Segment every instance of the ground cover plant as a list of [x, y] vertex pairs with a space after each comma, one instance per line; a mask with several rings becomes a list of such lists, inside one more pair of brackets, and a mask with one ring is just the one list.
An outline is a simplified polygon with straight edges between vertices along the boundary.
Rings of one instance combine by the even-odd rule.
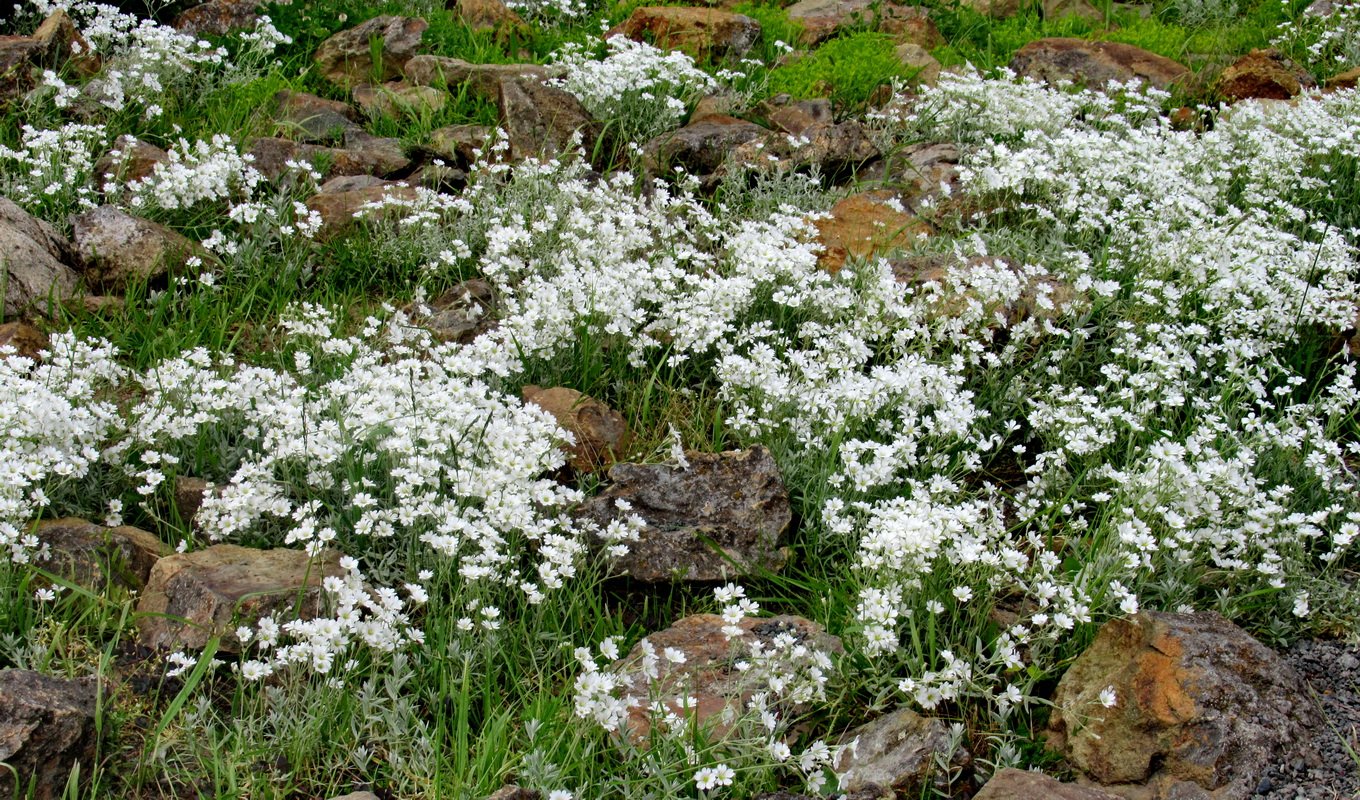
[[[1045, 732], [1081, 733], [1133, 713], [1139, 699], [1100, 681], [1074, 705], [1056, 687], [1108, 623], [1148, 611], [1217, 612], [1272, 648], [1360, 637], [1357, 332], [1360, 309], [1360, 172], [1359, 6], [1284, 2], [996, 5], [928, 3], [915, 13], [885, 2], [815, 13], [776, 3], [745, 3], [728, 39], [705, 7], [697, 36], [675, 21], [630, 29], [652, 7], [579, 2], [420, 4], [338, 0], [229, 4], [232, 25], [194, 30], [189, 7], [121, 8], [86, 0], [25, 0], [0, 23], [0, 258], [7, 266], [0, 366], [0, 788], [22, 798], [327, 798], [365, 790], [380, 798], [487, 797], [509, 783], [546, 798], [882, 796], [970, 798], [1010, 766], [1068, 779], [1095, 774]], [[687, 498], [624, 493], [632, 474], [693, 486], [731, 451], [769, 460], [781, 491], [760, 513], [782, 519], [761, 558], [745, 558], [704, 523], [692, 546], [722, 574], [643, 578], [633, 559]], [[1016, 52], [1050, 37], [1131, 44], [1190, 67], [1171, 82], [1016, 74]], [[904, 708], [937, 724], [931, 751], [885, 795], [852, 784], [870, 724]], [[18, 732], [19, 672], [90, 692], [85, 728], [28, 762], [66, 709]], [[164, 567], [228, 552], [244, 588], [202, 618], [203, 591]], [[1246, 55], [1273, 88], [1294, 82], [1286, 100], [1234, 94], [1230, 65]], [[1360, 789], [1355, 759], [1287, 796], [1336, 797]], [[1357, 716], [1316, 735], [1354, 758]], [[282, 594], [248, 582], [268, 569], [296, 568]], [[718, 506], [765, 490], [741, 484], [697, 499]], [[585, 409], [628, 430], [600, 446]], [[359, 24], [375, 24], [333, 62], [320, 56]], [[742, 687], [724, 711], [709, 705], [716, 684]], [[1258, 773], [1238, 796], [1276, 796]], [[554, 410], [540, 386], [579, 392]], [[706, 624], [703, 644], [664, 636]]]

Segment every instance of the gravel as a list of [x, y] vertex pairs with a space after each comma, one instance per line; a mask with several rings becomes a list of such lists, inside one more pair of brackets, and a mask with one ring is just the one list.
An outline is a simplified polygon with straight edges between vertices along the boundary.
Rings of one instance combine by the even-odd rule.
[[[1279, 761], [1270, 765], [1251, 800], [1354, 800], [1360, 797], [1360, 646], [1334, 641], [1300, 641], [1281, 654], [1305, 679], [1315, 704], [1317, 722], [1311, 741], [1300, 742], [1293, 752], [1281, 752]], [[1321, 757], [1311, 765], [1304, 754], [1311, 750]]]

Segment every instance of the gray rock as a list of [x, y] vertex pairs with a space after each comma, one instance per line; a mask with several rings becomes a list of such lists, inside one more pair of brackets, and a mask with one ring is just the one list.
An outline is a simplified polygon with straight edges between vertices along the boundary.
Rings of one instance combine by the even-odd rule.
[[947, 791], [950, 776], [937, 769], [937, 756], [947, 759], [951, 769], [962, 770], [970, 765], [971, 757], [965, 749], [954, 747], [949, 725], [939, 719], [924, 717], [905, 706], [845, 734], [841, 744], [853, 744], [842, 751], [834, 767], [840, 778], [840, 788], [844, 790], [859, 790], [872, 786], [886, 786], [912, 794], [919, 794], [934, 780], [938, 787]]
[[821, 98], [790, 102], [787, 94], [763, 103], [756, 109], [763, 114], [773, 128], [788, 134], [799, 135], [816, 127], [830, 126], [834, 124], [833, 108], [829, 99]]
[[644, 146], [644, 160], [649, 171], [660, 175], [678, 164], [694, 175], [709, 175], [717, 171], [737, 147], [762, 137], [767, 133], [767, 129], [750, 122], [723, 115], [710, 115], [675, 131], [663, 134], [653, 139]]
[[[687, 616], [668, 628], [644, 637], [657, 655], [656, 679], [647, 677], [642, 641], [610, 668], [621, 675], [624, 695], [638, 698], [642, 702], [628, 710], [623, 732], [637, 743], [645, 740], [651, 728], [650, 700], [660, 699], [669, 711], [691, 718], [709, 731], [710, 740], [723, 738], [732, 730], [731, 722], [724, 719], [725, 711], [743, 712], [755, 691], [769, 690], [763, 681], [732, 666], [749, 656], [757, 642], [768, 652], [778, 637], [786, 636], [811, 650], [832, 654], [844, 651], [839, 638], [826, 633], [817, 623], [795, 616], [743, 619], [739, 625], [743, 633], [729, 640], [723, 633], [724, 619], [715, 613]], [[682, 662], [673, 662], [662, 655], [670, 647], [684, 655]], [[694, 697], [692, 705], [684, 710], [677, 701], [681, 697]], [[798, 707], [788, 707], [790, 714], [802, 713]]]
[[45, 312], [49, 310], [49, 301], [60, 303], [70, 298], [76, 289], [78, 281], [77, 273], [65, 263], [72, 259], [71, 247], [51, 226], [31, 215], [9, 199], [0, 197], [0, 259], [5, 269], [4, 315], [18, 315], [30, 309]]
[[357, 131], [362, 131], [362, 127], [356, 122], [351, 108], [345, 103], [326, 99], [307, 93], [282, 90], [274, 96], [275, 109], [274, 118], [279, 134], [286, 138], [307, 143], [331, 145], [341, 142], [347, 134]]
[[109, 528], [76, 517], [40, 522], [35, 535], [50, 548], [47, 555], [39, 564], [44, 568], [94, 592], [102, 592], [111, 584], [138, 591], [145, 585], [150, 572], [157, 560], [172, 550], [152, 533], [129, 526]]
[[182, 271], [188, 258], [197, 257], [206, 263], [217, 260], [197, 243], [161, 224], [133, 216], [113, 206], [103, 206], [79, 215], [72, 219], [73, 238], [76, 251], [87, 272], [87, 279], [108, 292], [121, 293], [132, 282], [153, 280]]
[[175, 481], [174, 502], [180, 523], [191, 526], [206, 496], [213, 490], [205, 479], [189, 476], [177, 476]]
[[[1143, 784], [1141, 795], [1159, 800], [1197, 796], [1222, 800], [1243, 800], [1253, 793], [1273, 757], [1292, 743], [1305, 740], [1310, 725], [1308, 704], [1299, 674], [1271, 650], [1216, 613], [1177, 614], [1144, 611], [1132, 617], [1108, 622], [1060, 681], [1055, 694], [1051, 745], [1087, 776], [1120, 794], [1125, 784]], [[1114, 689], [1117, 705], [1107, 709], [1098, 700], [1106, 687]]]
[[792, 142], [787, 134], [768, 132], [758, 139], [738, 146], [730, 153], [734, 162], [747, 165], [756, 170], [779, 169], [788, 170], [806, 167], [815, 167], [825, 176], [835, 179], [852, 173], [881, 154], [869, 138], [862, 124], [855, 119], [832, 125], [816, 124], [804, 129], [796, 142]]
[[1120, 796], [1097, 788], [1062, 782], [1039, 772], [1007, 768], [996, 773], [972, 800], [1122, 800]]
[[[37, 787], [32, 800], [51, 800], [65, 796], [65, 786], [72, 767], [80, 761], [88, 774], [95, 745], [95, 718], [98, 684], [93, 676], [72, 680], [51, 677], [25, 670], [0, 669], [0, 760], [17, 772], [20, 786], [26, 787], [31, 779]], [[9, 797], [15, 792], [15, 775], [7, 768], [0, 768], [0, 796]]]
[[486, 800], [541, 800], [542, 794], [535, 790], [528, 789], [512, 784], [507, 784], [486, 797]]
[[371, 792], [367, 791], [359, 791], [332, 798], [330, 800], [381, 800], [378, 796]]
[[496, 293], [491, 284], [481, 278], [474, 278], [459, 283], [427, 304], [430, 315], [419, 320], [441, 341], [467, 343], [484, 333], [495, 328], [497, 324], [494, 315], [496, 304]]
[[[314, 60], [322, 77], [347, 90], [361, 83], [383, 82], [400, 77], [407, 62], [415, 56], [428, 23], [423, 19], [386, 15], [373, 18], [355, 27], [334, 35], [321, 44], [314, 55]], [[377, 64], [373, 59], [374, 49], [369, 45], [372, 39], [380, 40]]]
[[338, 553], [328, 552], [311, 561], [303, 551], [286, 549], [261, 550], [220, 543], [199, 551], [166, 556], [155, 563], [137, 607], [140, 644], [153, 649], [201, 649], [214, 635], [221, 635], [220, 650], [234, 653], [241, 647], [233, 632], [236, 626], [276, 612], [291, 618], [295, 613], [304, 619], [316, 615], [321, 603], [321, 583], [326, 576], [343, 576]]
[[768, 450], [758, 445], [746, 450], [715, 454], [687, 452], [689, 467], [624, 463], [614, 465], [607, 473], [612, 485], [583, 505], [579, 513], [603, 526], [621, 515], [615, 501], [624, 499], [646, 523], [638, 541], [630, 544], [628, 553], [611, 564], [614, 572], [647, 582], [665, 582], [675, 578], [704, 581], [734, 577], [762, 569], [778, 570], [786, 559], [778, 541], [792, 520], [788, 494], [778, 469]]

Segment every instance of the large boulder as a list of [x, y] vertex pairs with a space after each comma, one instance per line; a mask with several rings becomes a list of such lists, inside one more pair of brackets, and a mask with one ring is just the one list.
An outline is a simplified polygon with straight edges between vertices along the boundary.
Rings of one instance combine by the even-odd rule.
[[[694, 721], [714, 738], [721, 738], [733, 729], [729, 714], [744, 712], [755, 691], [769, 691], [765, 681], [747, 671], [735, 669], [733, 665], [750, 657], [757, 647], [769, 653], [781, 636], [810, 650], [830, 655], [844, 650], [839, 639], [825, 632], [817, 623], [793, 615], [768, 618], [747, 617], [738, 624], [741, 634], [728, 639], [724, 617], [714, 614], [699, 614], [683, 618], [665, 630], [650, 634], [637, 644], [610, 669], [621, 675], [623, 694], [641, 701], [628, 709], [623, 733], [635, 741], [644, 741], [652, 727], [650, 702], [659, 701], [666, 711]], [[656, 654], [649, 676], [647, 646]], [[665, 657], [666, 650], [679, 651], [680, 660]]]
[[234, 633], [235, 626], [275, 613], [309, 619], [318, 612], [321, 602], [321, 583], [327, 576], [344, 576], [339, 554], [330, 550], [311, 560], [304, 551], [285, 549], [262, 550], [221, 543], [198, 551], [167, 556], [156, 561], [137, 606], [139, 643], [153, 649], [201, 649], [214, 636], [221, 636], [220, 649], [235, 653], [241, 646]]
[[[909, 708], [904, 707], [876, 719], [846, 734], [841, 741], [847, 747], [841, 751], [834, 766], [840, 778], [839, 789], [853, 791], [875, 786], [889, 787], [913, 795], [921, 794], [931, 784], [947, 793], [952, 772], [962, 771], [971, 764], [971, 755], [955, 742], [948, 724], [941, 719], [922, 716]], [[937, 769], [940, 759], [949, 765], [949, 771]]]
[[856, 120], [848, 120], [838, 124], [813, 124], [794, 136], [768, 131], [760, 138], [736, 147], [732, 152], [733, 160], [758, 170], [775, 168], [789, 170], [805, 167], [816, 167], [823, 175], [834, 181], [852, 174], [862, 166], [880, 156], [880, 151], [872, 142], [862, 123]]
[[509, 137], [511, 158], [517, 159], [542, 157], [553, 158], [570, 151], [577, 135], [589, 151], [602, 133], [602, 128], [590, 115], [575, 96], [565, 90], [551, 86], [532, 76], [501, 79], [497, 97], [500, 125]]
[[1248, 99], [1263, 99], [1286, 100], [1295, 96], [1305, 89], [1316, 87], [1316, 83], [1309, 73], [1277, 50], [1258, 50], [1252, 51], [1224, 69], [1214, 84], [1214, 92], [1227, 101], [1238, 101]]
[[350, 178], [361, 178], [361, 181], [337, 178], [322, 186], [320, 191], [306, 201], [307, 208], [320, 216], [322, 224], [316, 238], [323, 242], [349, 232], [358, 221], [357, 215], [370, 204], [389, 198], [410, 202], [416, 200], [419, 193], [407, 183], [386, 181], [366, 176], [350, 176]]
[[209, 35], [222, 37], [239, 30], [247, 30], [253, 28], [260, 19], [258, 8], [262, 4], [261, 0], [207, 0], [209, 1], [190, 8], [175, 16], [173, 27], [182, 33], [197, 37]]
[[259, 138], [251, 142], [249, 152], [253, 159], [253, 167], [270, 180], [276, 180], [288, 171], [288, 161], [307, 162], [322, 170], [323, 179], [345, 176], [363, 175], [386, 176], [404, 172], [412, 165], [397, 139], [374, 137], [360, 130], [346, 134], [345, 147], [331, 147], [302, 143], [280, 138]]
[[567, 387], [543, 388], [528, 384], [522, 391], [523, 400], [550, 413], [561, 427], [573, 435], [576, 443], [565, 447], [571, 466], [578, 472], [592, 472], [614, 463], [631, 441], [631, 435], [623, 416], [602, 402]]
[[606, 38], [619, 34], [636, 41], [647, 41], [663, 49], [680, 50], [699, 60], [743, 57], [759, 41], [762, 33], [761, 25], [751, 17], [717, 9], [679, 6], [649, 6], [635, 9], [630, 17], [606, 33]]
[[[1299, 674], [1275, 653], [1215, 612], [1181, 614], [1142, 612], [1132, 617], [1109, 622], [1058, 683], [1051, 722], [1052, 746], [1085, 775], [1120, 795], [1166, 800], [1177, 798], [1211, 798], [1215, 800], [1244, 800], [1252, 795], [1269, 763], [1292, 744], [1308, 740], [1310, 707]], [[1109, 695], [1113, 691], [1114, 707], [1104, 707]]]
[[[401, 77], [404, 66], [415, 55], [428, 24], [424, 19], [386, 15], [373, 18], [355, 27], [336, 34], [323, 42], [313, 56], [321, 77], [347, 90], [361, 83], [382, 82]], [[376, 48], [370, 44], [371, 40], [378, 40]], [[377, 56], [376, 64], [374, 60], [375, 49]]]
[[34, 217], [9, 199], [0, 196], [0, 260], [4, 266], [4, 315], [18, 315], [30, 309], [47, 312], [50, 300], [58, 304], [70, 298], [78, 284], [77, 273], [67, 264], [72, 258], [71, 246], [47, 223]]
[[[785, 558], [778, 541], [792, 521], [788, 494], [779, 471], [768, 450], [760, 445], [744, 450], [716, 454], [687, 452], [688, 467], [619, 463], [607, 472], [612, 485], [583, 505], [579, 513], [603, 527], [616, 518], [637, 514], [647, 523], [626, 554], [610, 564], [615, 572], [643, 582], [665, 582], [675, 578], [708, 582], [781, 567]], [[616, 503], [624, 500], [632, 511], [622, 512]]]
[[[64, 797], [69, 774], [76, 763], [82, 763], [84, 775], [91, 769], [96, 737], [97, 678], [89, 677], [73, 680], [51, 677], [27, 670], [0, 669], [0, 760], [5, 766], [0, 766], [0, 797], [12, 797], [16, 790], [15, 772], [19, 787], [27, 787], [31, 781], [37, 787], [32, 800], [51, 800]], [[30, 797], [22, 790], [18, 796]]]
[[1017, 75], [1051, 83], [1068, 81], [1094, 89], [1104, 89], [1110, 81], [1126, 82], [1136, 79], [1160, 89], [1169, 89], [1175, 85], [1185, 85], [1193, 76], [1188, 68], [1172, 60], [1127, 44], [1105, 41], [1093, 41], [1070, 38], [1047, 38], [1030, 42], [1017, 51], [1009, 66]]
[[94, 592], [101, 592], [111, 584], [136, 591], [143, 588], [155, 563], [170, 552], [170, 548], [153, 534], [130, 526], [108, 528], [76, 517], [40, 522], [35, 532], [41, 542], [48, 546], [48, 554], [38, 565]]
[[353, 89], [352, 96], [357, 106], [369, 117], [416, 118], [431, 115], [443, 109], [448, 100], [448, 93], [435, 87], [411, 84], [401, 81], [393, 81], [381, 85], [361, 84]]
[[1097, 788], [1061, 782], [1040, 772], [1008, 768], [996, 773], [972, 800], [1123, 800], [1120, 796]]
[[495, 130], [488, 126], [469, 124], [460, 124], [441, 127], [430, 132], [424, 149], [430, 153], [451, 163], [471, 164], [476, 161], [477, 151], [484, 151], [494, 140]]
[[281, 89], [274, 97], [275, 110], [273, 116], [277, 135], [297, 141], [317, 144], [332, 145], [342, 142], [345, 137], [362, 131], [349, 105], [343, 102], [325, 99], [312, 94]]
[[133, 216], [114, 206], [104, 206], [82, 213], [72, 219], [73, 239], [77, 253], [87, 272], [87, 279], [107, 291], [117, 293], [124, 291], [129, 284], [141, 281], [153, 281], [182, 270], [188, 258], [196, 257], [206, 262], [217, 260], [199, 244], [161, 224]]

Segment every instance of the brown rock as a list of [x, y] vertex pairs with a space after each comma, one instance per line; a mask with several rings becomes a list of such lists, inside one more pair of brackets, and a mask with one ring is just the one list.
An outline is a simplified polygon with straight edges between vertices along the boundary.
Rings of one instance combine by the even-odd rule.
[[1025, 0], [961, 0], [963, 5], [981, 14], [996, 19], [1003, 19], [1015, 16], [1025, 4]]
[[143, 179], [153, 174], [157, 165], [170, 162], [169, 154], [165, 150], [129, 135], [124, 135], [115, 140], [113, 148], [96, 162], [94, 172], [100, 186], [107, 192], [113, 186], [122, 185]]
[[[93, 676], [70, 681], [20, 669], [0, 669], [0, 761], [8, 766], [0, 769], [0, 796], [11, 797], [16, 793], [16, 772], [19, 787], [27, 787], [31, 780], [36, 789], [32, 800], [53, 800], [67, 796], [65, 789], [71, 769], [79, 763], [86, 776], [93, 767], [96, 738], [95, 717], [99, 683]], [[25, 790], [19, 796], [29, 797]]]
[[928, 48], [943, 45], [943, 39], [924, 8], [874, 0], [801, 0], [785, 9], [790, 19], [803, 24], [802, 43], [808, 46], [814, 46], [844, 30], [854, 28], [874, 28], [896, 35], [904, 41], [912, 41]]
[[545, 80], [551, 75], [549, 68], [534, 64], [476, 64], [455, 58], [431, 55], [420, 55], [411, 59], [405, 66], [405, 79], [416, 85], [443, 88], [455, 91], [465, 84], [476, 94], [487, 99], [496, 100], [502, 80], [521, 77]]
[[523, 400], [539, 407], [551, 414], [562, 428], [573, 434], [576, 444], [564, 447], [576, 472], [592, 472], [614, 463], [631, 441], [631, 435], [623, 416], [605, 404], [570, 388], [560, 387], [546, 389], [528, 384], [522, 391]]
[[206, 35], [225, 36], [235, 31], [252, 29], [260, 19], [257, 10], [261, 4], [259, 0], [208, 0], [181, 13], [173, 20], [173, 28], [189, 35], [199, 37]]
[[[745, 618], [739, 624], [743, 634], [728, 640], [722, 630], [725, 624], [721, 616], [714, 614], [700, 614], [683, 618], [667, 629], [648, 635], [644, 640], [653, 647], [658, 657], [656, 680], [649, 680], [643, 668], [643, 643], [639, 642], [612, 668], [623, 676], [625, 696], [637, 697], [642, 702], [628, 711], [623, 732], [635, 741], [644, 741], [651, 728], [649, 705], [656, 693], [669, 711], [693, 720], [709, 731], [710, 740], [723, 738], [732, 728], [722, 718], [725, 710], [744, 711], [754, 692], [767, 689], [763, 681], [734, 668], [734, 664], [750, 656], [755, 642], [770, 650], [777, 637], [789, 636], [810, 649], [830, 654], [843, 652], [840, 639], [825, 633], [817, 623], [795, 616], [780, 616], [769, 618]], [[676, 664], [662, 656], [668, 647], [683, 652], [684, 661]], [[682, 708], [677, 698], [694, 697], [691, 708]]]
[[187, 526], [191, 526], [206, 496], [212, 491], [211, 486], [207, 481], [200, 478], [188, 476], [176, 476], [174, 498], [175, 508], [179, 518], [179, 522]]
[[528, 789], [512, 784], [507, 784], [486, 797], [486, 800], [541, 800], [542, 794], [535, 790]]
[[1169, 59], [1123, 43], [1065, 38], [1051, 38], [1032, 41], [1017, 51], [1009, 66], [1020, 76], [1055, 83], [1066, 80], [1095, 89], [1103, 89], [1112, 80], [1126, 82], [1136, 78], [1159, 89], [1168, 89], [1177, 84], [1184, 84], [1193, 77], [1188, 68]]
[[370, 117], [419, 118], [436, 113], [445, 107], [449, 94], [434, 87], [408, 84], [400, 80], [378, 86], [363, 84], [353, 89], [352, 96], [357, 106]]
[[131, 282], [156, 280], [169, 274], [182, 271], [188, 258], [197, 257], [206, 262], [215, 262], [216, 258], [195, 242], [163, 225], [133, 216], [113, 206], [103, 206], [76, 216], [72, 221], [73, 238], [76, 251], [88, 274], [88, 279], [110, 292], [122, 293]]
[[108, 528], [76, 517], [39, 522], [36, 533], [40, 540], [50, 546], [49, 556], [39, 564], [45, 569], [97, 593], [112, 585], [138, 591], [145, 585], [151, 569], [159, 558], [172, 550], [153, 534], [130, 526]]
[[956, 748], [949, 725], [940, 719], [924, 717], [904, 706], [848, 733], [841, 740], [842, 744], [852, 745], [841, 752], [834, 766], [842, 790], [861, 790], [871, 786], [890, 787], [913, 795], [921, 794], [931, 782], [938, 788], [947, 792], [951, 775], [938, 773], [937, 758], [948, 759], [953, 770], [962, 770], [971, 763], [971, 756], [962, 747]]
[[452, 125], [439, 128], [430, 132], [426, 148], [435, 155], [452, 163], [472, 164], [477, 160], [476, 151], [484, 151], [492, 143], [495, 132], [492, 127], [479, 125]]
[[783, 104], [768, 100], [761, 104], [757, 109], [775, 129], [789, 134], [800, 135], [815, 127], [834, 125], [833, 110], [830, 100], [823, 98], [812, 99], [795, 102], [788, 102], [788, 95], [782, 95]]
[[413, 202], [417, 197], [416, 190], [404, 183], [382, 181], [378, 183], [369, 183], [361, 188], [351, 189], [343, 184], [332, 186], [333, 191], [320, 192], [307, 200], [306, 204], [310, 210], [317, 212], [322, 217], [322, 226], [317, 235], [318, 240], [327, 240], [348, 232], [358, 221], [355, 216], [368, 204], [390, 197]]
[[290, 619], [296, 614], [305, 619], [314, 616], [320, 607], [322, 580], [329, 576], [343, 576], [338, 553], [328, 552], [311, 561], [303, 551], [284, 549], [260, 550], [221, 543], [198, 551], [166, 556], [155, 563], [137, 608], [140, 644], [155, 649], [202, 649], [213, 636], [221, 635], [220, 649], [235, 653], [241, 646], [234, 633], [235, 626], [277, 612]]
[[315, 95], [287, 90], [282, 90], [274, 95], [275, 107], [274, 119], [279, 136], [298, 141], [319, 144], [335, 144], [343, 141], [345, 135], [363, 131], [355, 120], [352, 110], [346, 103], [324, 99]]
[[[1217, 613], [1175, 614], [1144, 611], [1132, 617], [1108, 622], [1060, 681], [1054, 698], [1051, 744], [1074, 766], [1102, 785], [1150, 782], [1151, 796], [1162, 800], [1198, 794], [1220, 800], [1244, 800], [1254, 792], [1268, 764], [1280, 758], [1282, 752], [1295, 753], [1294, 743], [1307, 741], [1309, 706], [1300, 676], [1276, 654]], [[1114, 708], [1104, 709], [1097, 698], [1108, 686], [1117, 698]]]
[[761, 37], [761, 27], [757, 21], [747, 16], [711, 8], [671, 6], [652, 6], [635, 9], [629, 18], [605, 34], [606, 38], [620, 34], [636, 41], [647, 41], [660, 48], [683, 51], [699, 61], [724, 58], [739, 58], [746, 54]]
[[692, 123], [678, 130], [663, 134], [649, 141], [644, 147], [644, 160], [648, 170], [654, 174], [660, 174], [677, 165], [696, 175], [708, 175], [716, 172], [735, 148], [763, 136], [768, 130], [756, 124], [724, 115], [713, 115]]
[[1327, 79], [1325, 86], [1328, 91], [1334, 91], [1344, 89], [1355, 89], [1360, 82], [1360, 66], [1358, 66], [1337, 74]]
[[0, 36], [0, 102], [21, 97], [37, 85], [37, 78], [42, 69], [58, 69], [68, 61], [77, 73], [88, 77], [98, 70], [98, 58], [79, 34], [65, 10], [58, 9], [52, 12], [31, 36]]
[[30, 323], [19, 320], [6, 323], [0, 325], [0, 347], [9, 347], [14, 348], [14, 355], [31, 359], [36, 363], [41, 361], [41, 353], [49, 347], [49, 340], [47, 335]]
[[1062, 782], [1038, 772], [1007, 768], [996, 773], [972, 800], [1123, 800], [1119, 796], [1097, 788]]
[[573, 94], [531, 77], [501, 79], [498, 96], [499, 122], [509, 137], [511, 158], [516, 159], [544, 157], [552, 158], [570, 151], [577, 133], [588, 150], [601, 135], [602, 130]]
[[1104, 22], [1105, 14], [1086, 0], [1043, 0], [1043, 12], [1046, 19], [1058, 20], [1066, 17], [1075, 16], [1095, 22]]
[[51, 226], [31, 215], [7, 198], [0, 197], [0, 260], [4, 265], [4, 315], [17, 315], [31, 309], [46, 313], [50, 302], [59, 303], [71, 297], [78, 283], [76, 272], [65, 263], [72, 259], [71, 247]]
[[334, 797], [329, 800], [381, 800], [378, 796], [368, 791], [357, 791], [341, 796]]
[[500, 0], [454, 0], [454, 8], [459, 19], [472, 30], [478, 32], [494, 32], [504, 34], [514, 31], [524, 35], [529, 34], [529, 28], [523, 19]]
[[757, 140], [740, 145], [733, 150], [731, 158], [735, 163], [746, 165], [758, 170], [775, 168], [787, 171], [802, 167], [815, 166], [824, 175], [836, 180], [854, 172], [861, 166], [881, 155], [858, 120], [848, 120], [837, 125], [814, 125], [804, 130], [793, 140], [787, 134], [769, 132]]
[[[400, 77], [404, 66], [415, 54], [428, 23], [422, 19], [387, 15], [371, 19], [355, 27], [334, 35], [321, 44], [313, 58], [322, 77], [347, 90], [360, 83], [383, 82]], [[378, 63], [374, 63], [370, 39], [382, 40], [378, 50]]]
[[[687, 452], [689, 467], [619, 463], [609, 469], [610, 487], [582, 505], [579, 514], [603, 527], [615, 519], [637, 513], [646, 523], [638, 541], [630, 543], [628, 553], [610, 562], [613, 571], [640, 581], [656, 583], [679, 579], [695, 581], [720, 580], [764, 569], [778, 570], [786, 557], [777, 544], [792, 520], [787, 490], [769, 450], [758, 445], [747, 450], [715, 454]], [[615, 503], [621, 499], [631, 504], [632, 511], [623, 514]]]
[[287, 160], [310, 162], [314, 167], [326, 166], [322, 178], [355, 175], [371, 175], [384, 176], [402, 172], [410, 166], [410, 160], [402, 151], [397, 139], [381, 139], [361, 132], [346, 139], [347, 147], [335, 148], [304, 144], [277, 138], [259, 138], [252, 142], [249, 151], [254, 158], [253, 167], [270, 180], [277, 180], [288, 171]]
[[486, 280], [475, 278], [461, 282], [428, 304], [429, 316], [420, 320], [440, 341], [449, 342], [469, 343], [478, 336], [496, 327], [495, 311], [496, 299], [494, 288]]
[[910, 247], [922, 235], [928, 235], [934, 231], [928, 223], [892, 206], [895, 193], [885, 190], [878, 190], [849, 196], [836, 203], [829, 212], [832, 217], [816, 220], [818, 239], [825, 248], [817, 261], [821, 267], [833, 273], [840, 270], [849, 258], [869, 259], [895, 249]]
[[0, 101], [9, 101], [22, 97], [37, 85], [35, 77], [35, 63], [41, 59], [42, 45], [30, 36], [0, 36]]
[[738, 111], [739, 99], [729, 93], [709, 94], [698, 100], [688, 121], [693, 122], [710, 116], [725, 115], [730, 115]]
[[1278, 51], [1271, 50], [1253, 50], [1225, 69], [1215, 83], [1214, 90], [1223, 99], [1231, 102], [1247, 99], [1265, 99], [1286, 100], [1299, 94], [1303, 90], [1317, 85], [1312, 77], [1298, 65]]
[[913, 43], [905, 43], [895, 47], [895, 54], [902, 64], [915, 70], [915, 80], [922, 85], [933, 86], [937, 83], [941, 69], [941, 64], [925, 48]]

